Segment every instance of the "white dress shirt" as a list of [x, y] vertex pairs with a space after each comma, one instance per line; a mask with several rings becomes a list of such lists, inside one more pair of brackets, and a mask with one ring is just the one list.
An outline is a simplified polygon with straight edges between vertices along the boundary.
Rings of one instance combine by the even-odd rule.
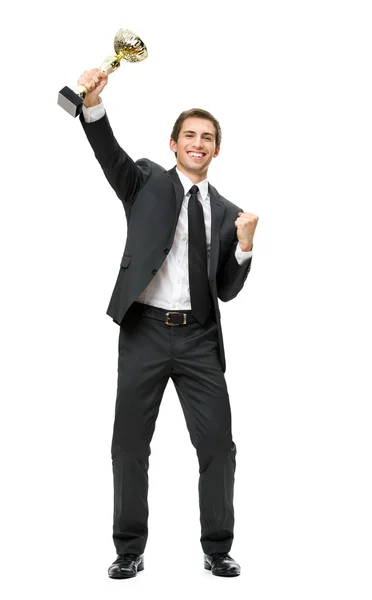
[[[177, 168], [176, 170], [184, 189], [184, 196], [172, 246], [162, 265], [154, 277], [137, 299], [137, 301], [168, 310], [191, 310], [188, 264], [188, 212], [189, 190], [195, 184]], [[211, 214], [210, 197], [208, 191], [208, 180], [205, 179], [197, 184], [199, 189], [198, 198], [202, 205], [204, 214], [206, 234], [208, 273], [210, 264], [211, 230]], [[94, 122], [105, 115], [105, 110], [102, 103], [90, 108], [83, 107], [83, 114], [86, 122]], [[238, 243], [235, 255], [237, 262], [241, 265], [252, 256], [253, 251], [243, 252]]]

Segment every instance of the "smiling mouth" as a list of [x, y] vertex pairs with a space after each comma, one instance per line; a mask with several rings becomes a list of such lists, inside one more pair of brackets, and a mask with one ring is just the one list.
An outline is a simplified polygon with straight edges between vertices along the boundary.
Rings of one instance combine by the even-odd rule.
[[196, 152], [187, 152], [188, 156], [194, 160], [200, 160], [204, 158], [205, 156], [205, 154], [204, 153]]

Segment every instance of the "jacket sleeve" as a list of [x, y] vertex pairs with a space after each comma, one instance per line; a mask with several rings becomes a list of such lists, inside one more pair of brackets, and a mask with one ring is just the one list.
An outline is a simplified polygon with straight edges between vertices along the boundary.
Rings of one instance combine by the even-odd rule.
[[145, 184], [151, 172], [151, 166], [142, 162], [142, 166], [137, 165], [127, 153], [121, 148], [113, 134], [109, 121], [106, 114], [101, 118], [91, 123], [86, 123], [84, 117], [81, 113], [80, 120], [86, 135], [96, 157], [108, 181], [120, 200], [123, 202], [126, 213], [130, 209], [140, 188]]
[[251, 267], [252, 257], [250, 257], [244, 264], [239, 265], [236, 259], [235, 254], [238, 242], [235, 235], [224, 262], [220, 266], [217, 273], [217, 294], [220, 299], [225, 302], [229, 301], [236, 297], [243, 287]]

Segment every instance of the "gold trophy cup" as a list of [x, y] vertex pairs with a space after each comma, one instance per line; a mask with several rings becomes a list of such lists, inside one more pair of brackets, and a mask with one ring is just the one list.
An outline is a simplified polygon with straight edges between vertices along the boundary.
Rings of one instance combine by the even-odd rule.
[[[122, 58], [128, 62], [139, 62], [147, 58], [148, 54], [147, 48], [141, 39], [130, 30], [126, 29], [120, 29], [117, 33], [114, 40], [114, 48], [116, 55], [107, 57], [99, 69], [109, 74], [113, 72], [119, 68]], [[82, 112], [83, 102], [88, 91], [83, 85], [79, 85], [73, 89], [66, 86], [58, 93], [58, 105], [74, 117], [78, 116]]]

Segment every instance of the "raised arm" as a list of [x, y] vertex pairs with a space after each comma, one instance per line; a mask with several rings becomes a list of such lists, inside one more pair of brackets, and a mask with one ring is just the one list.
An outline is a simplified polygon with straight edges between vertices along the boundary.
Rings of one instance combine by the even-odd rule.
[[[146, 181], [149, 174], [144, 167], [139, 167], [125, 151], [119, 145], [113, 133], [105, 111], [102, 117], [88, 123], [85, 119], [84, 114], [80, 114], [80, 120], [89, 142], [97, 159], [100, 164], [107, 179], [119, 198], [124, 204], [127, 216], [138, 191]], [[87, 88], [88, 92], [84, 100], [84, 105], [87, 109], [101, 104], [100, 94], [108, 82], [108, 75], [98, 69], [83, 72], [78, 81], [79, 85], [83, 85]]]

